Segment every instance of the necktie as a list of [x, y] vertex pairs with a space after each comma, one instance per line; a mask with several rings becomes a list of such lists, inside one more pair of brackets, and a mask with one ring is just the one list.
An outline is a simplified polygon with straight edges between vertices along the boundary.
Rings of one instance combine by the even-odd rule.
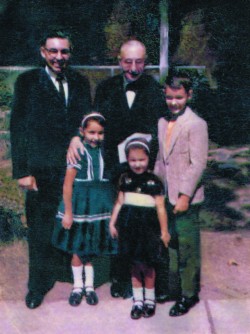
[[59, 94], [61, 98], [64, 102], [64, 104], [66, 104], [65, 95], [65, 93], [63, 85], [63, 80], [65, 80], [65, 78], [63, 74], [58, 74], [56, 79], [59, 85]]

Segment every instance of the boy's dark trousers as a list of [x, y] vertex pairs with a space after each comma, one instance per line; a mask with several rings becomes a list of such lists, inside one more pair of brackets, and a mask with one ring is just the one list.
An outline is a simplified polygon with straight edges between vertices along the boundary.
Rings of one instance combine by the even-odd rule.
[[174, 206], [168, 203], [167, 208], [169, 221], [168, 222], [169, 229], [171, 236], [169, 247], [174, 248], [177, 252], [177, 273], [178, 277], [175, 283], [180, 285], [180, 295], [188, 297], [198, 296], [200, 289], [200, 270], [201, 266], [200, 262], [200, 234], [199, 217], [200, 205], [190, 205], [190, 206], [187, 212], [176, 214], [173, 213]]

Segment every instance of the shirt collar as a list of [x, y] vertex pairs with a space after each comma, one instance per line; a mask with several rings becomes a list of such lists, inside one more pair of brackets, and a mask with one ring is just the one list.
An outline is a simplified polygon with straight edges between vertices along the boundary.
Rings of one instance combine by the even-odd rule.
[[[51, 70], [46, 64], [45, 70], [46, 72], [53, 81], [53, 82], [56, 81], [57, 75], [52, 71]], [[66, 82], [66, 77], [65, 80]]]

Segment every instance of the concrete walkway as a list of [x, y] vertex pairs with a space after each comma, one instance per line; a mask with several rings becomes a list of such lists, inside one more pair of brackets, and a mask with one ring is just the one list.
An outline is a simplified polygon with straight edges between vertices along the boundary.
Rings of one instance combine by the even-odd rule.
[[250, 299], [212, 300], [202, 300], [186, 315], [176, 318], [169, 317], [168, 313], [173, 302], [162, 305], [157, 305], [156, 315], [148, 319], [131, 320], [129, 315], [132, 302], [131, 300], [114, 299], [109, 296], [109, 284], [106, 284], [97, 289], [100, 300], [98, 306], [90, 306], [83, 300], [81, 305], [74, 308], [69, 305], [67, 301], [71, 285], [67, 283], [57, 283], [55, 287], [46, 297], [42, 305], [38, 308], [34, 310], [27, 309], [23, 301], [0, 301], [0, 333], [5, 334], [69, 334], [73, 333], [86, 334], [130, 334], [134, 333], [141, 334], [161, 334], [165, 333], [174, 334], [250, 334]]
[[[34, 310], [29, 310], [25, 305], [24, 300], [26, 292], [27, 272], [27, 266], [26, 243], [20, 243], [3, 248], [0, 253], [0, 334], [114, 334], [240, 334], [250, 334], [250, 267], [249, 263], [250, 253], [250, 231], [238, 233], [222, 233], [202, 232], [202, 280], [200, 297], [201, 301], [184, 316], [173, 318], [168, 315], [169, 310], [174, 302], [169, 302], [162, 305], [157, 304], [156, 314], [153, 318], [134, 320], [130, 319], [130, 312], [133, 301], [111, 298], [109, 291], [111, 284], [107, 283], [96, 289], [100, 303], [96, 306], [90, 306], [83, 300], [81, 305], [74, 308], [67, 303], [72, 284], [57, 282], [55, 286], [46, 296], [41, 306]], [[15, 257], [20, 260], [14, 265]]]

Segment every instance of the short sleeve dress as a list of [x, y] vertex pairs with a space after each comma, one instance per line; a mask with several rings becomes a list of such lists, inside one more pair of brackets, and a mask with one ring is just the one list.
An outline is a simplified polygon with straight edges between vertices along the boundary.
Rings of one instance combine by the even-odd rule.
[[82, 257], [110, 255], [117, 253], [117, 244], [115, 240], [111, 238], [109, 231], [109, 222], [114, 201], [114, 192], [111, 184], [108, 179], [104, 178], [104, 164], [101, 149], [97, 147], [93, 149], [89, 144], [84, 144], [85, 148], [84, 152], [79, 163], [75, 165], [69, 165], [68, 168], [77, 168], [77, 174], [74, 181], [72, 199], [73, 223], [71, 229], [64, 229], [61, 223], [64, 215], [64, 202], [61, 200], [56, 218], [52, 239], [52, 243], [55, 247], [71, 254], [76, 254]]
[[121, 175], [119, 188], [124, 194], [124, 203], [118, 216], [117, 227], [119, 235], [118, 240], [118, 253], [130, 257], [131, 264], [137, 262], [152, 265], [158, 261], [164, 255], [167, 250], [160, 238], [160, 226], [155, 205], [155, 196], [160, 195], [164, 195], [164, 188], [160, 180], [152, 173], [148, 172], [138, 175], [131, 171]]

